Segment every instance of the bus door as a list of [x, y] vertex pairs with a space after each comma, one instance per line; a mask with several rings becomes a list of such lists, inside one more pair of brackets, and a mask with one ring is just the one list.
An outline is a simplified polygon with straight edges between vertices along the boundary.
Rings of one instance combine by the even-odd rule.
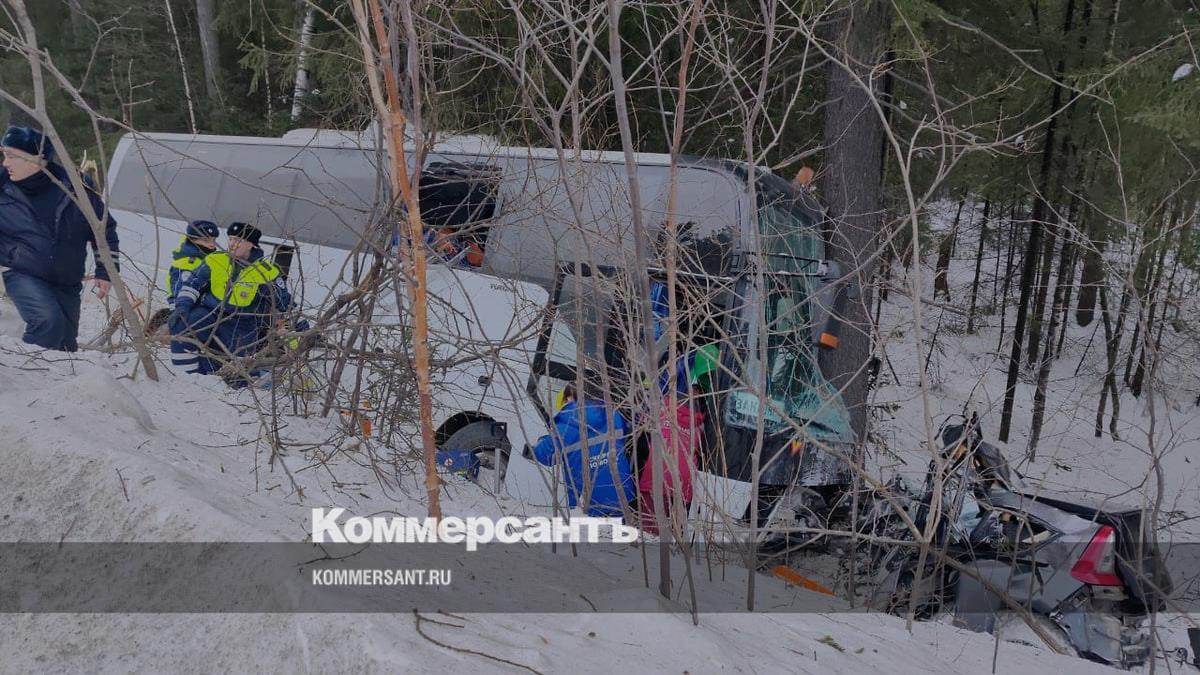
[[563, 391], [569, 383], [582, 384], [588, 397], [603, 400], [612, 396], [603, 359], [606, 342], [606, 319], [614, 302], [610, 277], [595, 273], [588, 266], [567, 266], [559, 275], [550, 301], [529, 384], [529, 393], [549, 424], [563, 403]]

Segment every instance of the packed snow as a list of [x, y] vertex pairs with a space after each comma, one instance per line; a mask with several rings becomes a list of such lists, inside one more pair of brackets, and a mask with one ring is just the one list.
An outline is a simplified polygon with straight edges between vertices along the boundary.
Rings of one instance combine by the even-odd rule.
[[[15, 672], [403, 671], [440, 673], [452, 670], [515, 672], [716, 672], [907, 673], [988, 671], [1005, 672], [1085, 673], [1095, 670], [1090, 664], [1031, 645], [1005, 641], [940, 624], [915, 624], [910, 633], [897, 617], [830, 610], [829, 598], [809, 593], [816, 611], [809, 613], [701, 614], [696, 627], [687, 613], [597, 614], [593, 613], [426, 615], [419, 626], [413, 614], [5, 614], [0, 617], [0, 671]], [[222, 541], [304, 541], [312, 506], [345, 506], [359, 514], [385, 509], [421, 515], [420, 491], [384, 493], [371, 473], [347, 455], [327, 472], [301, 470], [310, 464], [300, 452], [279, 459], [272, 470], [252, 390], [231, 391], [219, 379], [175, 374], [164, 368], [159, 382], [147, 380], [130, 354], [61, 354], [32, 349], [19, 341], [20, 324], [7, 300], [0, 307], [0, 437], [6, 438], [0, 469], [6, 483], [0, 494], [0, 540], [9, 542]], [[447, 513], [496, 513], [518, 508], [465, 483], [448, 490], [443, 503]], [[329, 436], [334, 421], [288, 418], [287, 437], [317, 442]], [[85, 303], [83, 336], [100, 329], [106, 306], [89, 295]], [[290, 486], [279, 462], [286, 462], [304, 492], [303, 500]], [[658, 602], [654, 588], [613, 589], [641, 595], [648, 604]], [[724, 592], [737, 593], [745, 585], [732, 569]], [[759, 584], [779, 583], [762, 576]]]

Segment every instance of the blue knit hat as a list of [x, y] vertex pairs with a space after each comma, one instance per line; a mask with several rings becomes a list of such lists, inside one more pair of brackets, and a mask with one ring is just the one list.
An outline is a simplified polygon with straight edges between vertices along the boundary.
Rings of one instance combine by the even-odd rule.
[[193, 220], [187, 225], [186, 236], [190, 238], [211, 238], [216, 239], [219, 235], [219, 227], [213, 222], [206, 220]]
[[54, 159], [54, 148], [41, 132], [28, 127], [13, 126], [8, 128], [0, 142], [0, 146], [20, 150], [28, 154], [41, 157], [49, 161]]

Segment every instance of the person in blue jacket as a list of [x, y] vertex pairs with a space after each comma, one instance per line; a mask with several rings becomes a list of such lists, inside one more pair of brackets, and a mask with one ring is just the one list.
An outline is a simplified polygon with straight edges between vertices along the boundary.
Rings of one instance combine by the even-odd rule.
[[661, 281], [654, 281], [651, 286], [651, 306], [653, 321], [654, 339], [656, 342], [662, 338], [666, 328], [666, 321], [669, 315], [669, 301], [668, 288], [666, 283]]
[[[7, 292], [25, 323], [23, 341], [48, 349], [76, 352], [83, 283], [88, 246], [92, 248], [95, 258], [95, 294], [102, 299], [110, 290], [109, 271], [101, 264], [93, 229], [73, 196], [74, 192], [65, 169], [56, 162], [53, 148], [40, 132], [26, 127], [10, 127], [0, 140], [0, 149], [3, 153], [3, 168], [0, 172], [0, 267], [6, 267], [3, 276]], [[119, 246], [115, 222], [89, 182], [85, 181], [85, 195], [96, 215], [104, 224], [104, 236], [115, 262]]]
[[179, 245], [172, 253], [172, 262], [168, 270], [167, 281], [167, 303], [172, 304], [184, 281], [203, 261], [206, 256], [216, 251], [219, 228], [215, 223], [205, 220], [193, 220], [188, 225]]
[[[564, 404], [554, 417], [554, 432], [542, 437], [533, 449], [533, 454], [537, 461], [545, 465], [552, 465], [560, 455], [571, 508], [581, 506], [590, 517], [621, 517], [624, 512], [623, 505], [631, 505], [636, 488], [624, 449], [625, 438], [629, 432], [627, 424], [619, 412], [612, 411], [614, 430], [609, 434], [609, 412], [602, 402], [591, 400], [579, 401], [573, 384], [568, 384], [561, 395]], [[587, 469], [585, 465], [582, 440], [585, 436], [580, 427], [581, 417], [586, 425]], [[589, 496], [586, 492], [589, 483], [591, 491]]]
[[264, 345], [266, 334], [291, 307], [291, 300], [279, 268], [266, 259], [259, 245], [261, 231], [247, 223], [235, 222], [227, 229], [228, 251], [209, 254], [181, 285], [175, 298], [170, 322], [173, 341], [190, 342], [197, 350], [196, 363], [188, 372], [210, 373], [220, 368], [221, 360], [230, 356], [241, 357], [252, 355]]

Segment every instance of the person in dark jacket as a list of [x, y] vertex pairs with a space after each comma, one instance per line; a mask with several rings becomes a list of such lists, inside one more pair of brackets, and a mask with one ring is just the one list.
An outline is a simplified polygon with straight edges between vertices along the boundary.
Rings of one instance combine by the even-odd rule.
[[[88, 245], [95, 253], [95, 293], [102, 299], [110, 289], [109, 272], [100, 261], [92, 228], [83, 212], [72, 197], [73, 192], [66, 171], [55, 162], [53, 147], [38, 131], [23, 127], [10, 127], [0, 141], [0, 149], [4, 156], [0, 180], [0, 266], [8, 268], [3, 274], [6, 290], [25, 323], [24, 341], [48, 349], [76, 352], [82, 291]], [[97, 216], [105, 223], [105, 240], [115, 259], [119, 248], [115, 221], [106, 210], [100, 198], [89, 186], [85, 194]]]
[[[623, 505], [632, 504], [635, 488], [628, 459], [624, 451], [625, 438], [629, 432], [627, 424], [618, 411], [612, 411], [613, 431], [609, 433], [609, 412], [602, 402], [593, 400], [578, 401], [574, 385], [568, 383], [562, 395], [563, 405], [553, 419], [555, 427], [552, 433], [542, 437], [532, 451], [537, 461], [545, 465], [553, 465], [557, 458], [562, 464], [570, 508], [581, 506], [590, 517], [622, 517], [624, 512]], [[587, 431], [581, 429], [581, 417]], [[585, 470], [584, 451], [585, 446], [587, 461]]]
[[261, 231], [245, 223], [235, 222], [227, 229], [228, 251], [209, 254], [181, 285], [175, 299], [169, 326], [175, 340], [191, 341], [204, 356], [198, 356], [193, 372], [210, 373], [220, 368], [219, 358], [227, 356], [249, 356], [262, 347], [266, 333], [291, 305], [291, 300], [278, 267], [264, 258], [264, 252], [259, 246]]

